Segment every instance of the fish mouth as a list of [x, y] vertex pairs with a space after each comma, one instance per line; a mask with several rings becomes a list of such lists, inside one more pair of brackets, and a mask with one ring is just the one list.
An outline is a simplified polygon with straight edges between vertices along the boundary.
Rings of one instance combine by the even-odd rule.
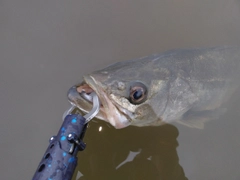
[[[129, 126], [131, 121], [130, 121], [129, 117], [120, 110], [118, 106], [117, 106], [110, 100], [102, 86], [99, 83], [94, 77], [90, 75], [87, 75], [83, 77], [84, 81], [80, 84], [76, 86], [78, 92], [80, 93], [84, 92], [87, 94], [89, 94], [94, 91], [98, 96], [100, 100], [101, 105], [100, 106], [100, 110], [96, 117], [97, 118], [108, 122], [117, 129], [120, 129]], [[76, 106], [81, 110], [86, 113], [88, 113], [92, 108], [92, 104], [91, 100], [87, 98], [87, 96], [80, 96], [76, 97], [79, 98], [73, 100]]]

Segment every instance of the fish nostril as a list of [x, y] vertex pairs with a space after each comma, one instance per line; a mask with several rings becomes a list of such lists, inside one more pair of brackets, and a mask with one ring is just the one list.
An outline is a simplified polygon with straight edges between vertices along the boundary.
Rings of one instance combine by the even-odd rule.
[[125, 83], [124, 83], [120, 81], [117, 83], [117, 88], [120, 90], [124, 90], [126, 88]]

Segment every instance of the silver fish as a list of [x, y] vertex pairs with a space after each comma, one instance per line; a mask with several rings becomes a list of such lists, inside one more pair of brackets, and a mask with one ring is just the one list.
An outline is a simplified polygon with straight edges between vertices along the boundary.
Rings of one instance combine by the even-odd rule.
[[[166, 123], [177, 122], [186, 125], [190, 127], [203, 128], [205, 121], [217, 118], [224, 110], [223, 105], [237, 89], [239, 85], [238, 79], [240, 79], [240, 47], [219, 47], [199, 49], [179, 49], [166, 52], [128, 61], [124, 61], [113, 64], [101, 70], [96, 71], [83, 77], [84, 81], [77, 88], [78, 92], [84, 91], [88, 93], [95, 91], [98, 95], [102, 104], [99, 112], [97, 118], [110, 122], [115, 128], [123, 128], [130, 125], [137, 126], [158, 126]], [[72, 99], [82, 111], [88, 112], [92, 106], [88, 99], [83, 97], [78, 99]]]

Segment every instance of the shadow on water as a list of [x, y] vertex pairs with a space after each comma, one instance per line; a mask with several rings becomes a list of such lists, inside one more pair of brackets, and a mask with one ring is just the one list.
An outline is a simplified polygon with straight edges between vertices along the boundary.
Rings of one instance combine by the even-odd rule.
[[176, 148], [178, 147], [178, 143], [177, 138], [179, 134], [177, 128], [172, 125], [165, 125], [158, 127], [130, 127], [123, 129], [117, 130], [106, 123], [101, 121], [91, 122], [86, 135], [85, 140], [87, 147], [84, 151], [79, 153], [78, 170], [84, 175], [79, 178], [75, 176], [73, 179], [83, 180], [88, 179], [111, 179], [142, 180], [149, 179], [153, 180], [157, 179], [182, 180], [187, 180], [183, 169], [179, 163], [179, 159]]

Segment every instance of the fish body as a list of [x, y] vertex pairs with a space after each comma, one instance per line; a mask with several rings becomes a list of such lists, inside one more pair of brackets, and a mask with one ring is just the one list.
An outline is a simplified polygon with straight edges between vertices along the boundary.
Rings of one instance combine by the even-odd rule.
[[[205, 121], [216, 118], [223, 112], [221, 108], [223, 103], [235, 92], [239, 85], [238, 81], [240, 77], [240, 47], [225, 47], [220, 47], [197, 49], [181, 49], [173, 50], [158, 54], [155, 54], [141, 58], [128, 61], [124, 61], [113, 64], [101, 70], [96, 71], [83, 77], [85, 81], [78, 86], [78, 91], [95, 91], [99, 96], [101, 103], [101, 108], [97, 117], [110, 123], [117, 128], [123, 128], [130, 125], [137, 126], [156, 126], [173, 122], [178, 122], [191, 127], [202, 128]], [[82, 98], [75, 101], [79, 108], [87, 113], [91, 108], [91, 104], [86, 99]]]

